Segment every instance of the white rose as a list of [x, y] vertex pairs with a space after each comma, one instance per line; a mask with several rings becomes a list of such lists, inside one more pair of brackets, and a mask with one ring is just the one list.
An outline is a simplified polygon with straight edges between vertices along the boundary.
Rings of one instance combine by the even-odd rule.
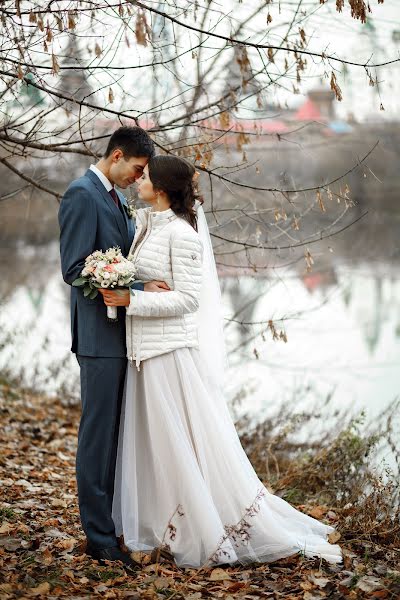
[[123, 274], [124, 273], [126, 268], [124, 264], [122, 263], [116, 263], [114, 267], [116, 273], [121, 274]]

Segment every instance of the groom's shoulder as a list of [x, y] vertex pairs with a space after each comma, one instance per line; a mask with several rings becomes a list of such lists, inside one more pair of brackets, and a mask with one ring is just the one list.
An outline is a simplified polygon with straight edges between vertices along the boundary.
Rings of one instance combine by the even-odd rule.
[[89, 177], [85, 174], [77, 178], [70, 182], [70, 183], [67, 188], [67, 191], [83, 189], [86, 190], [90, 189], [92, 183]]
[[62, 199], [64, 204], [66, 201], [75, 203], [76, 202], [80, 203], [83, 201], [87, 202], [90, 198], [93, 202], [96, 195], [96, 188], [94, 184], [90, 178], [85, 174], [70, 182], [68, 186], [63, 195]]

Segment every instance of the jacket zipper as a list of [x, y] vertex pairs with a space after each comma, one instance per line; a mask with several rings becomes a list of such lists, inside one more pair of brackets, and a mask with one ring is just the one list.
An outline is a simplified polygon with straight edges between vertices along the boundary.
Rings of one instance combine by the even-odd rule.
[[[142, 333], [142, 329], [143, 325], [142, 320], [139, 320], [139, 326], [138, 337], [136, 345], [136, 360], [135, 362], [137, 370], [140, 371], [140, 353]], [[147, 230], [145, 235], [141, 242], [139, 243], [132, 256], [132, 259], [134, 262], [138, 255], [140, 250], [145, 242], [148, 238], [151, 232], [152, 228], [152, 221], [148, 218], [147, 226]]]
[[145, 241], [147, 240], [150, 234], [152, 227], [152, 222], [149, 227], [149, 223], [150, 219], [149, 218], [147, 230], [142, 240], [138, 245], [135, 250], [132, 256], [133, 263], [136, 258]]
[[[136, 345], [136, 360], [135, 362], [137, 370], [140, 371], [141, 355], [141, 345], [142, 337], [143, 321], [141, 318], [139, 322], [140, 323], [139, 328], [138, 339]], [[148, 219], [147, 225], [148, 225], [146, 233], [142, 241], [138, 245], [135, 250], [132, 256], [132, 262], [136, 259], [143, 245], [150, 235], [153, 228], [153, 223], [151, 219]], [[169, 218], [167, 222], [159, 229], [161, 230], [170, 222]], [[132, 333], [131, 335], [131, 341], [132, 339]]]

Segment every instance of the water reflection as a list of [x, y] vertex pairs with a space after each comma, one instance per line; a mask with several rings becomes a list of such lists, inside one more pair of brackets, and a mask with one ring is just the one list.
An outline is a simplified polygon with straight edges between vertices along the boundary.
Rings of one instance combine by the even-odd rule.
[[[400, 389], [400, 268], [392, 264], [359, 263], [355, 265], [332, 265], [323, 270], [302, 274], [292, 267], [272, 277], [221, 275], [226, 318], [225, 329], [232, 368], [229, 376], [228, 395], [232, 396], [240, 386], [251, 390], [240, 410], [260, 417], [297, 388], [310, 388], [309, 396], [302, 397], [302, 407], [332, 393], [336, 405], [350, 407], [356, 411], [365, 406], [371, 418], [398, 396]], [[1, 335], [0, 368], [8, 367], [12, 373], [21, 375], [26, 384], [40, 387], [48, 392], [79, 398], [78, 368], [74, 355], [70, 354], [69, 287], [61, 279], [57, 241], [43, 246], [20, 246], [10, 262], [10, 252], [2, 250], [1, 257], [3, 275], [0, 282], [1, 312], [0, 319]], [[267, 323], [273, 320], [278, 339], [273, 340], [273, 330]]]
[[[271, 330], [259, 325], [242, 325], [248, 338], [254, 337], [247, 349], [240, 337], [231, 332], [231, 341], [236, 342], [236, 361], [245, 362], [252, 349], [258, 358], [245, 365], [247, 377], [258, 381], [252, 400], [256, 405], [255, 410], [264, 410], [270, 401], [278, 401], [279, 397], [299, 386], [311, 386], [314, 390], [308, 400], [311, 405], [315, 400], [315, 394], [325, 398], [333, 389], [333, 400], [337, 406], [351, 407], [355, 412], [366, 407], [371, 418], [387, 406], [400, 394], [400, 313], [399, 309], [400, 287], [400, 270], [382, 264], [379, 268], [361, 264], [355, 269], [337, 266], [334, 279], [329, 287], [309, 290], [309, 281], [305, 282], [294, 273], [286, 273], [283, 280], [267, 284], [264, 288], [249, 321], [247, 315], [244, 321], [260, 323], [270, 318], [275, 319], [276, 330], [284, 329], [289, 341], [273, 340]], [[251, 290], [252, 280], [240, 282]], [[255, 335], [263, 328], [263, 336]]]
[[20, 243], [15, 249], [0, 249], [0, 255], [2, 276], [0, 282], [0, 300], [1, 304], [0, 323], [1, 339], [0, 368], [20, 378], [24, 384], [52, 394], [60, 393], [67, 398], [78, 398], [79, 390], [78, 370], [74, 356], [69, 351], [70, 336], [69, 317], [69, 288], [62, 280], [60, 272], [58, 242], [54, 241], [47, 245], [29, 246]]

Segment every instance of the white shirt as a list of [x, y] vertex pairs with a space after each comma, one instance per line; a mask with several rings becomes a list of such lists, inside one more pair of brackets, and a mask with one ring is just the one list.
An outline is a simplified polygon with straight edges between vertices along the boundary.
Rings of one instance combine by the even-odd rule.
[[92, 170], [98, 177], [108, 192], [113, 189], [114, 186], [111, 183], [108, 179], [96, 166], [92, 165], [89, 166], [90, 170]]

